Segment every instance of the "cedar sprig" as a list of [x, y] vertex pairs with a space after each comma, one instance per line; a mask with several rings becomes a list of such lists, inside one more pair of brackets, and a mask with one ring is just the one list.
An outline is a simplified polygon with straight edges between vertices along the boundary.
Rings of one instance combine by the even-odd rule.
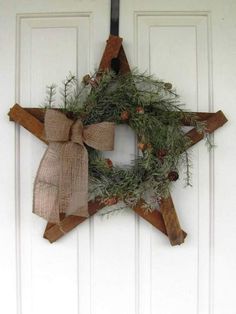
[[74, 90], [73, 89], [74, 86], [78, 87], [77, 86], [77, 81], [76, 76], [71, 73], [70, 73], [62, 83], [63, 83], [63, 87], [61, 89], [61, 95], [63, 100], [63, 104], [64, 110], [67, 110], [68, 99], [71, 95]]
[[52, 84], [46, 87], [46, 95], [44, 103], [43, 107], [44, 106], [46, 108], [53, 108], [53, 107], [55, 103], [56, 90], [57, 86], [54, 84]]

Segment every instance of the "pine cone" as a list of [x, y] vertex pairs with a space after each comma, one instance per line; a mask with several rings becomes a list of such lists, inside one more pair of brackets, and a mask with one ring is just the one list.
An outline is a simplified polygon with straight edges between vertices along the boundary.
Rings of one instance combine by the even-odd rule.
[[121, 120], [123, 121], [127, 121], [129, 118], [129, 112], [127, 111], [123, 111], [120, 116]]
[[167, 150], [165, 149], [159, 149], [157, 152], [156, 157], [157, 155], [157, 158], [161, 160], [162, 162], [164, 158], [167, 154]]
[[144, 114], [144, 108], [140, 106], [139, 105], [136, 109], [136, 112], [140, 114]]
[[113, 162], [108, 158], [104, 160], [106, 161], [108, 167], [111, 168], [113, 167]]
[[91, 79], [90, 75], [88, 74], [84, 76], [82, 81], [84, 81], [82, 82], [86, 85], [88, 85]]
[[168, 179], [171, 181], [177, 181], [179, 177], [179, 174], [175, 171], [171, 171], [168, 175]]
[[164, 88], [168, 90], [171, 90], [172, 88], [172, 84], [168, 82], [166, 83], [164, 83]]

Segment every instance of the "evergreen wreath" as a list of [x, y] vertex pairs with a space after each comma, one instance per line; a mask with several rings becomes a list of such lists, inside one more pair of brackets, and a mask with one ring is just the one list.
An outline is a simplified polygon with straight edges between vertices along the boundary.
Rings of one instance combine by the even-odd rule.
[[[115, 204], [119, 201], [123, 201], [127, 206], [132, 207], [141, 199], [145, 199], [149, 209], [154, 208], [161, 199], [168, 197], [172, 182], [177, 180], [179, 176], [179, 168], [184, 164], [186, 171], [186, 185], [191, 185], [190, 166], [191, 162], [187, 150], [191, 144], [182, 127], [182, 120], [191, 121], [191, 125], [195, 127], [199, 133], [204, 133], [209, 145], [211, 145], [204, 123], [199, 121], [193, 113], [183, 111], [178, 96], [173, 88], [171, 83], [167, 83], [145, 74], [141, 74], [135, 71], [125, 74], [117, 75], [111, 71], [103, 73], [96, 73], [92, 76], [86, 75], [80, 83], [75, 76], [70, 74], [63, 83], [61, 90], [62, 98], [62, 104], [60, 108], [69, 118], [76, 119], [80, 118], [85, 125], [107, 121], [118, 124], [126, 124], [136, 133], [139, 152], [131, 164], [124, 167], [113, 164], [111, 160], [103, 157], [102, 153], [90, 147], [86, 147], [89, 154], [89, 191], [90, 199], [97, 197], [110, 206]], [[49, 108], [55, 108], [56, 85], [47, 86], [47, 95], [44, 107]], [[147, 190], [152, 196], [147, 198]]]

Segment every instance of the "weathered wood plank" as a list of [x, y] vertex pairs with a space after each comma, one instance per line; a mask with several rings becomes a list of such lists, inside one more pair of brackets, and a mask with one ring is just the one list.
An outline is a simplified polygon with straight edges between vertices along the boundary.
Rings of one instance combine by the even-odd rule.
[[44, 142], [47, 143], [47, 142], [44, 137], [44, 124], [36, 118], [30, 113], [19, 105], [15, 104], [10, 110], [8, 114], [11, 120], [16, 122], [17, 123], [22, 126], [37, 137], [38, 138]]
[[161, 200], [160, 209], [165, 225], [166, 229], [171, 245], [179, 245], [183, 243], [186, 235], [182, 230], [180, 226], [179, 220], [177, 214], [171, 197], [169, 197], [165, 199], [164, 198]]
[[[208, 133], [212, 133], [217, 129], [222, 126], [228, 121], [222, 111], [217, 111], [219, 112], [213, 113], [205, 120], [206, 124], [206, 128]], [[191, 142], [190, 147], [194, 145], [200, 141], [204, 138], [204, 134], [197, 132], [198, 131], [194, 128], [185, 134], [185, 135], [191, 139]]]
[[[44, 118], [45, 112], [46, 110], [42, 108], [38, 108], [34, 107], [35, 108], [29, 108], [23, 107], [24, 111], [25, 110], [36, 118], [41, 122], [44, 122]], [[194, 115], [198, 117], [198, 121], [202, 121], [201, 122], [205, 121], [214, 115], [215, 115], [215, 113], [199, 112], [193, 112]], [[191, 121], [188, 119], [183, 119], [182, 122], [184, 126], [191, 126]], [[127, 67], [122, 70], [121, 68], [121, 71], [128, 71]], [[14, 121], [11, 117], [10, 115], [10, 120], [13, 121]], [[225, 117], [225, 122], [226, 124], [227, 120]], [[122, 65], [124, 63], [121, 63], [121, 67]], [[179, 114], [181, 114], [180, 112]]]
[[[70, 215], [70, 216], [65, 217], [61, 220], [60, 224], [54, 224], [48, 223], [45, 231], [44, 236], [51, 244], [56, 241], [63, 236], [87, 219], [86, 217], [82, 217]], [[137, 213], [137, 214], [150, 223], [159, 230], [167, 236], [167, 230], [161, 213], [157, 210], [152, 211], [148, 211], [144, 209], [145, 202], [140, 200], [140, 203], [132, 209]], [[94, 201], [95, 202], [89, 202], [89, 209], [90, 217], [106, 206], [102, 203], [98, 202]], [[182, 242], [187, 234], [181, 230], [183, 238]], [[176, 243], [175, 245], [181, 243]]]
[[[72, 215], [68, 215], [70, 216], [64, 216], [60, 222], [60, 224], [56, 224], [48, 223], [45, 230], [44, 234], [44, 238], [46, 238], [51, 243], [55, 242], [57, 240], [83, 222], [88, 218], [84, 217], [76, 216]], [[104, 204], [98, 201], [90, 201], [88, 204], [88, 209], [90, 216], [90, 217], [105, 206]]]
[[122, 44], [123, 39], [121, 37], [110, 35], [107, 41], [107, 42], [101, 61], [99, 67], [99, 71], [105, 71], [106, 69], [110, 69], [111, 61], [113, 58], [117, 58]]

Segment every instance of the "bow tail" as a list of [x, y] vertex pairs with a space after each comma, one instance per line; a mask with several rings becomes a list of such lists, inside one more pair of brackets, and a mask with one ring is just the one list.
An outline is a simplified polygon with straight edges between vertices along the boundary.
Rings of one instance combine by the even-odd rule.
[[41, 161], [36, 177], [34, 185], [33, 210], [34, 213], [45, 219], [50, 222], [57, 223], [60, 221], [59, 213], [59, 203], [58, 201], [59, 185], [60, 153], [61, 155], [62, 144], [58, 143], [50, 143]]
[[60, 164], [59, 187], [59, 209], [60, 213], [65, 213], [68, 215], [75, 215], [85, 217], [89, 217], [88, 208], [88, 154], [86, 149], [83, 145], [79, 145], [72, 142], [63, 143], [63, 147], [60, 158]]

